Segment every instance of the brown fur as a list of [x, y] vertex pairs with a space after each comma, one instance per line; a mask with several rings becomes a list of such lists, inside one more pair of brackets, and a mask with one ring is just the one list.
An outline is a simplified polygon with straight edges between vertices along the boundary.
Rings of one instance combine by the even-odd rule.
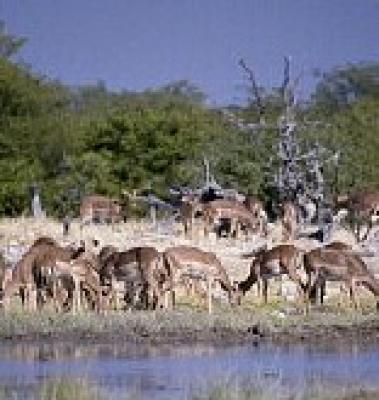
[[[350, 293], [350, 296], [354, 306], [357, 307], [355, 292], [355, 287], [358, 282], [363, 285], [377, 297], [379, 296], [379, 283], [371, 273], [361, 258], [357, 255], [350, 252], [351, 247], [342, 243], [336, 242], [321, 248], [315, 249], [304, 255], [304, 265], [308, 278], [307, 290], [309, 299], [311, 296], [311, 292], [317, 288], [317, 286], [323, 288], [328, 280], [344, 282]], [[321, 295], [321, 303], [323, 300], [323, 292]]]
[[236, 238], [238, 235], [238, 231], [241, 226], [245, 228], [247, 232], [255, 232], [257, 228], [257, 220], [249, 210], [240, 202], [231, 200], [215, 200], [206, 204], [203, 207], [204, 212], [205, 234], [207, 236], [209, 231], [213, 229], [214, 225], [222, 219], [227, 219], [231, 221], [232, 230], [234, 230]]
[[184, 277], [194, 280], [206, 280], [211, 279], [212, 281], [219, 282], [223, 290], [227, 291], [229, 298], [229, 302], [234, 303], [235, 291], [224, 267], [214, 253], [204, 251], [194, 247], [186, 246], [177, 246], [168, 248], [164, 251], [163, 256], [164, 265], [169, 281], [169, 289], [173, 296], [173, 306], [175, 306], [175, 301], [174, 294], [176, 289]]
[[[57, 261], [53, 269], [53, 274], [55, 279], [59, 279], [65, 277], [72, 279], [74, 284], [73, 290], [78, 292], [70, 295], [75, 302], [75, 296], [80, 296], [80, 292], [84, 291], [88, 294], [88, 298], [91, 303], [93, 308], [97, 311], [102, 310], [102, 291], [99, 274], [96, 271], [96, 267], [91, 260], [83, 258], [79, 258], [71, 262], [57, 260]], [[78, 306], [77, 304], [73, 304], [72, 307]]]
[[152, 247], [135, 247], [123, 252], [114, 252], [107, 257], [100, 271], [102, 282], [110, 284], [113, 279], [124, 282], [128, 289], [126, 294], [129, 298], [131, 303], [136, 295], [146, 308], [155, 308], [157, 304], [159, 295], [158, 284], [159, 286], [159, 272], [157, 268], [159, 256], [158, 251]]
[[108, 245], [110, 246], [104, 246], [99, 253], [98, 257], [100, 266], [104, 265], [105, 262], [108, 257], [112, 254], [117, 252], [119, 250], [114, 246]]
[[121, 207], [118, 200], [109, 198], [105, 196], [95, 195], [90, 196], [85, 196], [82, 200], [80, 208], [80, 217], [83, 222], [86, 221], [92, 222], [94, 219], [99, 218], [101, 222], [116, 222], [120, 220], [122, 216], [122, 212]]
[[253, 196], [246, 196], [245, 201], [244, 199], [244, 204], [247, 209], [253, 216], [256, 220], [258, 231], [259, 234], [265, 237], [266, 237], [268, 233], [267, 230], [267, 216], [263, 206], [263, 204], [260, 200]]
[[239, 292], [244, 295], [251, 288], [253, 284], [258, 283], [261, 279], [264, 284], [264, 301], [267, 302], [267, 282], [271, 277], [286, 274], [298, 285], [298, 289], [301, 294], [304, 293], [305, 285], [302, 281], [299, 274], [299, 270], [302, 266], [302, 252], [293, 245], [279, 245], [270, 250], [263, 249], [257, 253], [255, 258], [250, 267], [250, 272], [247, 278], [238, 285]]
[[202, 213], [202, 206], [199, 201], [199, 199], [195, 196], [186, 196], [182, 199], [182, 203], [180, 207], [180, 220], [183, 225], [185, 237], [189, 237], [193, 235], [193, 230], [194, 220], [197, 213]]
[[42, 290], [46, 274], [55, 264], [56, 260], [69, 261], [73, 258], [77, 257], [81, 252], [81, 249], [67, 248], [61, 248], [53, 239], [42, 237], [37, 239], [16, 265], [12, 274], [12, 279], [3, 287], [2, 299], [7, 301], [15, 294], [27, 286], [32, 287], [36, 290]]

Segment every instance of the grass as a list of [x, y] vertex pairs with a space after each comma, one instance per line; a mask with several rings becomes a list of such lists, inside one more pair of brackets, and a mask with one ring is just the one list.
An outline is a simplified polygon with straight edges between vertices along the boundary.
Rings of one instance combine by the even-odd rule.
[[235, 378], [231, 378], [214, 383], [208, 383], [201, 390], [196, 390], [189, 396], [189, 400], [377, 400], [379, 397], [379, 390], [359, 387], [339, 386], [317, 382], [299, 386], [286, 384], [279, 380], [275, 380], [268, 382], [261, 378], [252, 378], [241, 380]]
[[143, 340], [159, 342], [175, 340], [201, 341], [209, 339], [238, 340], [251, 339], [250, 333], [261, 333], [266, 336], [283, 336], [288, 335], [292, 338], [304, 336], [319, 336], [326, 333], [368, 331], [379, 331], [379, 315], [375, 312], [359, 313], [348, 310], [343, 310], [337, 313], [334, 309], [315, 310], [308, 315], [304, 315], [301, 309], [289, 304], [281, 303], [270, 304], [266, 306], [250, 304], [246, 304], [242, 307], [232, 308], [226, 305], [218, 305], [213, 314], [209, 315], [195, 303], [191, 304], [184, 302], [176, 311], [135, 311], [131, 312], [117, 311], [108, 312], [104, 315], [90, 312], [85, 312], [74, 315], [70, 313], [59, 314], [45, 310], [43, 312], [27, 313], [16, 307], [9, 312], [0, 314], [0, 338], [31, 338], [52, 337], [65, 339], [100, 338], [116, 337], [126, 340]]
[[[263, 377], [252, 377], [245, 379], [239, 379], [235, 377], [230, 377], [211, 382], [207, 382], [199, 388], [191, 388], [188, 393], [170, 399], [195, 400], [377, 400], [379, 396], [379, 390], [371, 388], [343, 385], [339, 386], [320, 382], [311, 382], [306, 384], [290, 385], [276, 378], [269, 380]], [[115, 398], [106, 393], [98, 386], [87, 378], [78, 379], [62, 377], [46, 380], [29, 391], [29, 398], [35, 400], [106, 400]], [[0, 400], [10, 399], [17, 400], [22, 398], [16, 389], [0, 388]], [[126, 388], [124, 395], [117, 395], [117, 400], [138, 400], [143, 398], [143, 393], [134, 391], [128, 392]]]
[[[87, 379], [77, 379], [62, 377], [47, 380], [41, 383], [34, 388], [29, 389], [28, 395], [28, 399], [39, 400], [104, 400], [108, 398], [97, 386], [93, 384]], [[0, 400], [17, 400], [25, 397], [16, 389], [4, 388], [0, 388]]]
[[71, 400], [75, 399], [86, 400], [100, 400], [104, 399], [104, 396], [97, 387], [85, 379], [77, 379], [75, 380], [63, 377], [58, 379], [48, 381], [43, 383], [38, 390], [38, 396], [40, 400]]

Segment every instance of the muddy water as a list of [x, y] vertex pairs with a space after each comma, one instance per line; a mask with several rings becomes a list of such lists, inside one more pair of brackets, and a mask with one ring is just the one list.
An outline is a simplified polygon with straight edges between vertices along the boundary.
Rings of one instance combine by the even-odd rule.
[[316, 347], [304, 345], [278, 346], [269, 344], [233, 347], [211, 346], [171, 346], [148, 347], [124, 344], [23, 343], [21, 344], [0, 344], [0, 386], [10, 388], [18, 394], [18, 398], [27, 398], [31, 390], [47, 380], [63, 377], [83, 378], [88, 382], [94, 383], [110, 399], [119, 399], [128, 392], [137, 393], [139, 398], [148, 399], [176, 399], [185, 398], [193, 391], [214, 380], [219, 381], [233, 377], [255, 379], [266, 384], [301, 388], [315, 381], [325, 385], [331, 384], [344, 386], [379, 387], [379, 345], [369, 345], [349, 344], [339, 345], [335, 343]]

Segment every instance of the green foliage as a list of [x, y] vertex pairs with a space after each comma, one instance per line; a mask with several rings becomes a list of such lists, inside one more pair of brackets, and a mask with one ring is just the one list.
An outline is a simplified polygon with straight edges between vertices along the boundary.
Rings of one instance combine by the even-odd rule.
[[331, 114], [340, 111], [345, 108], [364, 98], [379, 98], [379, 63], [361, 63], [359, 64], [351, 64], [342, 67], [336, 68], [329, 72], [323, 74], [312, 98], [315, 108], [326, 114]]
[[314, 132], [308, 132], [309, 137], [320, 141], [327, 148], [340, 155], [338, 170], [332, 163], [326, 172], [333, 193], [345, 193], [359, 189], [374, 189], [379, 187], [379, 165], [377, 156], [379, 148], [379, 64], [366, 64], [362, 63], [332, 70], [331, 72], [324, 74], [316, 89], [311, 107], [307, 111], [310, 118], [319, 120], [322, 125]]
[[330, 127], [326, 129], [322, 134], [323, 138], [332, 150], [341, 151], [341, 159], [338, 174], [338, 192], [345, 192], [352, 189], [358, 189], [379, 188], [379, 160], [378, 156], [379, 144], [379, 97], [376, 99], [365, 99], [357, 102], [347, 111], [342, 111], [334, 116]]
[[[108, 91], [103, 82], [76, 88], [70, 88], [38, 76], [22, 65], [12, 62], [9, 57], [22, 45], [23, 41], [7, 34], [0, 25], [0, 215], [16, 215], [29, 210], [31, 185], [37, 184], [41, 189], [43, 204], [48, 213], [60, 216], [68, 212], [76, 213], [81, 195], [95, 193], [117, 196], [125, 189], [149, 191], [164, 198], [168, 197], [168, 188], [173, 185], [200, 186], [203, 182], [203, 156], [209, 160], [212, 172], [222, 185], [261, 196], [267, 203], [274, 194], [271, 177], [276, 173], [276, 154], [278, 135], [276, 124], [283, 106], [280, 89], [264, 90], [259, 88], [265, 110], [264, 119], [268, 127], [253, 133], [242, 132], [227, 120], [221, 110], [211, 109], [204, 104], [205, 95], [188, 81], [177, 81], [157, 89], [151, 89], [140, 93]], [[309, 106], [298, 107], [300, 118], [321, 120], [321, 128], [315, 132], [309, 129], [301, 133], [303, 142], [319, 139], [327, 148], [342, 154], [338, 174], [331, 166], [327, 172], [329, 183], [336, 192], [346, 191], [350, 187], [379, 186], [378, 167], [379, 134], [378, 129], [379, 109], [378, 64], [362, 64], [334, 70], [323, 75]], [[229, 108], [236, 116], [250, 122], [258, 122], [260, 112], [252, 96], [247, 105]]]

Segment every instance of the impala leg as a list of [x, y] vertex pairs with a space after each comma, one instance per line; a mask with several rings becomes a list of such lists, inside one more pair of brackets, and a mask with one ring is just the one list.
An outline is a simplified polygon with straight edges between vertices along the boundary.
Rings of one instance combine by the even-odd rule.
[[262, 299], [263, 295], [263, 281], [261, 277], [259, 276], [258, 276], [256, 281], [257, 289], [257, 297], [260, 299]]
[[235, 221], [235, 239], [238, 240], [240, 236], [240, 225], [238, 221], [239, 220]]
[[203, 225], [203, 236], [204, 238], [208, 238], [209, 237], [209, 233], [208, 222], [205, 218], [202, 223]]
[[190, 225], [188, 220], [187, 219], [184, 223], [184, 237], [187, 238], [189, 237], [189, 230], [190, 232], [189, 225]]
[[196, 292], [196, 289], [195, 284], [191, 279], [190, 286], [190, 294], [192, 298], [195, 296]]
[[111, 308], [115, 309], [117, 311], [119, 308], [119, 298], [117, 289], [117, 285], [116, 281], [112, 276], [111, 282], [110, 295], [111, 303], [113, 303]]
[[[296, 283], [297, 287], [297, 290], [300, 297], [304, 303], [306, 302], [306, 298], [308, 297], [304, 290], [305, 288], [303, 283], [299, 275], [291, 269], [288, 271], [288, 275], [292, 281]], [[282, 275], [281, 278], [282, 280]]]
[[103, 309], [103, 300], [102, 291], [100, 287], [98, 287], [98, 290], [96, 294], [96, 302], [95, 306], [96, 310], [97, 313], [101, 313]]
[[26, 286], [20, 286], [18, 290], [18, 293], [20, 297], [23, 310], [27, 309], [27, 299], [26, 290]]
[[279, 286], [278, 295], [279, 297], [283, 297], [283, 276], [281, 273], [279, 276]]
[[78, 278], [77, 277], [73, 277], [74, 283], [73, 299], [72, 312], [75, 314], [79, 311], [80, 307], [80, 282]]
[[147, 288], [146, 289], [146, 295], [145, 300], [146, 298], [146, 305], [145, 303], [146, 309], [154, 309], [154, 292], [152, 284], [148, 284]]
[[193, 214], [191, 215], [190, 226], [190, 239], [193, 239], [194, 237], [194, 231], [195, 219]]
[[[312, 301], [312, 291], [317, 290], [316, 283], [317, 283], [317, 279], [316, 275], [311, 272], [307, 272], [307, 282], [305, 290], [305, 296], [307, 307], [308, 312], [309, 310], [309, 308]], [[317, 293], [316, 295], [316, 300], [317, 298]]]
[[208, 313], [211, 314], [212, 312], [212, 304], [213, 280], [212, 278], [208, 278], [207, 281], [207, 303]]
[[305, 315], [307, 315], [309, 314], [310, 306], [310, 284], [311, 286], [310, 278], [310, 274], [307, 274], [307, 282], [304, 289], [304, 303], [305, 301], [304, 307], [304, 311]]
[[351, 293], [350, 291], [351, 287], [351, 283], [346, 281], [340, 285], [340, 290], [338, 298], [338, 307], [341, 308], [342, 308], [345, 303], [346, 305], [346, 298], [349, 305], [349, 307], [352, 307]]
[[57, 310], [59, 309], [58, 292], [58, 283], [56, 279], [54, 279], [53, 282], [53, 301], [54, 309]]
[[167, 291], [164, 291], [164, 308], [166, 311], [169, 307], [169, 293], [170, 295], [169, 291], [165, 290]]
[[175, 309], [176, 303], [176, 293], [175, 289], [172, 289], [171, 292], [171, 303], [170, 307], [173, 311]]
[[354, 310], [358, 310], [359, 306], [359, 301], [357, 300], [356, 291], [356, 283], [355, 279], [351, 279], [353, 280], [349, 283], [349, 288], [350, 302]]
[[36, 311], [37, 309], [37, 291], [34, 285], [35, 284], [28, 283], [25, 288], [26, 294], [25, 292], [26, 297], [27, 307], [28, 311]]
[[268, 281], [267, 279], [263, 279], [263, 298], [264, 304], [267, 304], [268, 302]]

